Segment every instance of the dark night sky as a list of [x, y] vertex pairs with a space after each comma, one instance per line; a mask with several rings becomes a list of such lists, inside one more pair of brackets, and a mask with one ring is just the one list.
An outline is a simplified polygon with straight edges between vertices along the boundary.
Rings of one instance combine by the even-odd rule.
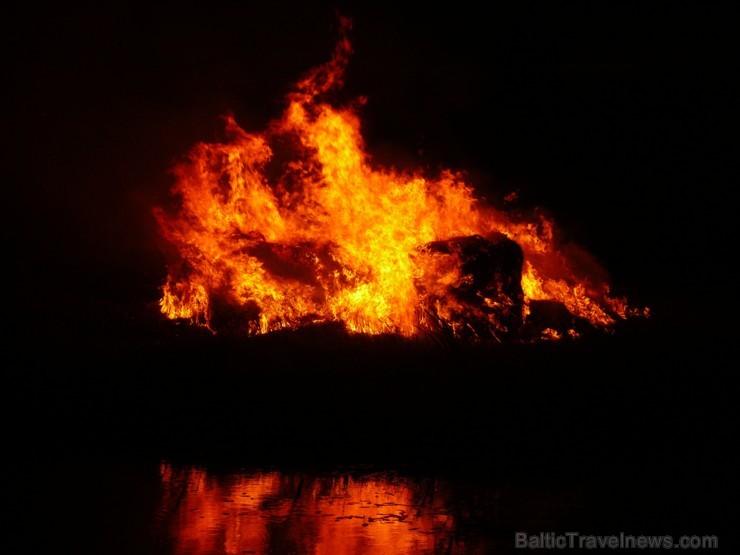
[[[20, 8], [5, 17], [3, 36], [6, 74], [5, 139], [11, 146], [4, 179], [12, 204], [6, 235], [17, 272], [21, 312], [34, 321], [52, 297], [61, 321], [105, 303], [134, 303], [154, 300], [165, 269], [149, 210], [164, 199], [169, 183], [168, 167], [195, 142], [219, 138], [220, 116], [232, 109], [245, 129], [259, 130], [282, 110], [284, 93], [303, 72], [327, 59], [337, 36], [336, 9], [354, 19], [352, 59], [343, 98], [369, 97], [362, 114], [367, 147], [379, 162], [465, 169], [482, 195], [495, 196], [518, 190], [523, 206], [541, 205], [551, 212], [569, 237], [586, 246], [609, 268], [618, 290], [692, 326], [702, 318], [707, 301], [724, 281], [720, 255], [730, 236], [730, 217], [723, 190], [730, 178], [723, 165], [730, 151], [725, 132], [732, 69], [731, 18], [717, 8], [696, 3], [590, 3], [564, 8], [548, 4], [494, 3], [485, 9], [450, 3], [440, 8], [384, 8], [374, 3], [339, 2], [327, 7], [241, 2], [178, 3], [149, 5], [120, 1], [85, 7], [66, 4]], [[25, 293], [42, 292], [35, 300]]]

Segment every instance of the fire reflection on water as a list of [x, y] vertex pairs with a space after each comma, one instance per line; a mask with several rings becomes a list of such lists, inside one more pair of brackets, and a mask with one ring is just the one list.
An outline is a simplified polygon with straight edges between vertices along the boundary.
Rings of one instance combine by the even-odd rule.
[[158, 522], [158, 535], [165, 538], [171, 552], [179, 554], [296, 553], [332, 554], [343, 553], [427, 553], [469, 551], [483, 546], [465, 545], [465, 541], [456, 534], [456, 517], [446, 507], [448, 487], [437, 479], [412, 480], [387, 473], [358, 475], [354, 473], [309, 474], [264, 471], [215, 475], [196, 467], [177, 467], [164, 462], [160, 467], [162, 491]]

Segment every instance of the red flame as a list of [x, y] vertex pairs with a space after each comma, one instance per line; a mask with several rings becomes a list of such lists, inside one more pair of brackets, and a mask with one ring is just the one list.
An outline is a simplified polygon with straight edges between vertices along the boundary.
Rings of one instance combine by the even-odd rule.
[[[229, 325], [255, 334], [312, 323], [340, 321], [351, 331], [375, 334], [389, 332], [409, 336], [444, 325], [458, 335], [471, 331], [476, 335], [517, 334], [534, 301], [560, 301], [572, 315], [596, 326], [607, 326], [631, 313], [624, 300], [611, 298], [605, 281], [576, 273], [571, 257], [556, 247], [552, 223], [540, 215], [536, 221], [519, 222], [479, 202], [462, 175], [448, 170], [434, 177], [377, 166], [365, 152], [356, 106], [335, 107], [321, 100], [322, 94], [342, 84], [351, 46], [344, 32], [329, 63], [310, 71], [288, 96], [285, 112], [262, 133], [246, 133], [231, 116], [226, 118], [226, 143], [199, 143], [175, 169], [176, 183], [171, 191], [180, 202], [175, 212], [155, 211], [165, 238], [176, 247], [180, 258], [171, 266], [160, 303], [162, 312], [170, 318], [185, 318], [214, 329]], [[553, 338], [563, 332], [545, 329], [542, 337]]]

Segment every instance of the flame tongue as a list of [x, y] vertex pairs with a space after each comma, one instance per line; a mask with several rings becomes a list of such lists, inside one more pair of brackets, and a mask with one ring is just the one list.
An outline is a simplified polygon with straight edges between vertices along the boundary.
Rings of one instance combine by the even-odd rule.
[[608, 298], [605, 284], [588, 284], [575, 278], [565, 258], [554, 249], [550, 222], [512, 223], [505, 216], [477, 204], [470, 188], [457, 173], [445, 172], [433, 179], [373, 166], [365, 153], [358, 117], [351, 108], [339, 109], [317, 100], [319, 94], [340, 83], [350, 49], [348, 40], [343, 36], [330, 63], [309, 73], [290, 96], [283, 116], [262, 133], [247, 133], [230, 117], [226, 118], [227, 143], [198, 144], [174, 171], [177, 181], [173, 191], [180, 201], [177, 212], [156, 211], [164, 236], [177, 247], [180, 259], [170, 270], [161, 301], [162, 312], [170, 318], [188, 318], [216, 329], [239, 328], [253, 334], [318, 322], [341, 321], [352, 332], [413, 334], [443, 325], [459, 334], [496, 335], [517, 333], [530, 300], [560, 300], [574, 315], [603, 326], [612, 322], [617, 303]]

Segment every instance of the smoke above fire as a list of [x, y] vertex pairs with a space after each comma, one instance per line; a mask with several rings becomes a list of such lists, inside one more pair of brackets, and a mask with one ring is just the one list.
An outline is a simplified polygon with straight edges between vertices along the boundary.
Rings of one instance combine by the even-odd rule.
[[524, 222], [482, 203], [462, 173], [447, 170], [433, 176], [378, 166], [367, 153], [362, 136], [358, 101], [341, 107], [329, 104], [324, 93], [341, 88], [352, 48], [346, 34], [350, 23], [343, 19], [342, 34], [330, 61], [308, 72], [286, 97], [286, 110], [262, 132], [245, 132], [231, 116], [225, 117], [225, 142], [197, 144], [174, 169], [173, 207], [154, 209], [162, 234], [174, 249], [160, 303], [162, 313], [172, 319], [186, 319], [214, 330], [238, 331], [251, 335], [321, 323], [339, 322], [350, 332], [411, 336], [438, 331], [484, 340], [553, 338], [578, 335], [584, 327], [603, 329], [640, 311], [629, 308], [625, 300], [611, 297], [603, 270], [584, 272], [574, 250], [558, 247], [552, 222], [541, 215]]

